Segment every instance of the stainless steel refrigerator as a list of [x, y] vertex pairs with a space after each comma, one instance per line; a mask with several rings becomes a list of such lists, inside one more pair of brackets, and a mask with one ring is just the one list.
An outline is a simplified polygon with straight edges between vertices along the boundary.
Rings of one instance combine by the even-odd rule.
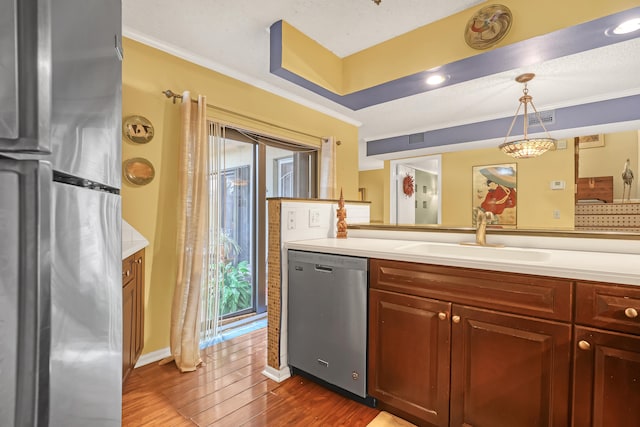
[[121, 422], [122, 315], [120, 167], [121, 163], [121, 5], [119, 0], [0, 0], [0, 426], [119, 426]]

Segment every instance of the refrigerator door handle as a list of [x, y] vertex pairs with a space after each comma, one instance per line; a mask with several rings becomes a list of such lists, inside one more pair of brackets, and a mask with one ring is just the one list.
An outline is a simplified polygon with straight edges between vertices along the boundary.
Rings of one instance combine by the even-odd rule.
[[14, 0], [0, 2], [0, 40], [13, 40], [13, 43], [0, 43], [0, 67], [3, 71], [0, 75], [0, 94], [8, 94], [9, 104], [15, 108], [0, 109], [0, 151], [23, 152], [51, 152], [49, 132], [51, 120], [52, 91], [51, 78], [51, 67], [42, 65], [51, 63], [51, 27], [50, 0]]
[[0, 158], [0, 192], [3, 196], [0, 200], [0, 239], [3, 243], [0, 249], [0, 310], [0, 336], [4, 337], [0, 345], [0, 382], [4, 391], [0, 396], [0, 420], [3, 425], [30, 426], [49, 425], [49, 371], [51, 320], [51, 274], [50, 199], [52, 172], [48, 163], [40, 161], [19, 161]]
[[123, 49], [121, 44], [121, 40], [119, 38], [117, 34], [115, 36], [114, 34], [115, 44], [115, 48], [116, 54], [119, 60], [122, 61], [124, 56], [123, 53]]

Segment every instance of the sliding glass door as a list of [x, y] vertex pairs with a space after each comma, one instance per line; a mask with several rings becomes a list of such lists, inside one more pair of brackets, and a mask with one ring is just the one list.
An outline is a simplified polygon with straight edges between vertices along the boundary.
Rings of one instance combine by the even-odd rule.
[[222, 281], [219, 313], [222, 318], [235, 316], [256, 311], [256, 302], [255, 245], [256, 215], [255, 208], [256, 144], [238, 141], [225, 137], [222, 142], [222, 158], [220, 173], [221, 178], [218, 189], [220, 193], [218, 210], [222, 247], [220, 251]]
[[277, 140], [246, 131], [228, 128], [216, 123], [210, 123], [211, 158], [210, 163], [210, 238], [213, 255], [210, 264], [210, 282], [203, 285], [203, 299], [202, 342], [215, 342], [218, 336], [220, 322], [252, 314], [266, 313], [267, 269], [266, 251], [267, 233], [266, 197], [316, 198], [316, 149]]

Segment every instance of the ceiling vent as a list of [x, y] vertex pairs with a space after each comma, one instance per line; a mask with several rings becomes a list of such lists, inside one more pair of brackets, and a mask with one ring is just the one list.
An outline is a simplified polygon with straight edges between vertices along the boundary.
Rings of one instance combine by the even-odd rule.
[[540, 117], [540, 122], [536, 117], [535, 113], [528, 114], [528, 127], [532, 128], [537, 127], [541, 127], [541, 122], [546, 126], [553, 124], [555, 124], [555, 110], [545, 111], [539, 112]]
[[409, 141], [408, 141], [410, 145], [413, 144], [420, 144], [424, 142], [424, 133], [417, 133], [415, 134], [409, 135]]

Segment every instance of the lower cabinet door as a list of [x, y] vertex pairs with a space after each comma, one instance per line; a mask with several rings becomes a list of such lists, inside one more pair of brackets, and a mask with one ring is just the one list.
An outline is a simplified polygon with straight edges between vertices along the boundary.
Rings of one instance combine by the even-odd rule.
[[135, 254], [134, 268], [135, 272], [135, 284], [136, 288], [135, 293], [135, 304], [134, 306], [135, 320], [132, 324], [133, 333], [134, 337], [133, 342], [135, 343], [133, 353], [133, 364], [135, 365], [142, 352], [144, 344], [144, 288], [145, 284], [144, 277], [144, 248], [141, 251]]
[[122, 294], [123, 326], [122, 367], [122, 372], [123, 380], [126, 379], [133, 369], [135, 362], [135, 338], [133, 328], [136, 316], [136, 287], [135, 280], [130, 282], [122, 288], [123, 296]]
[[573, 427], [606, 427], [613, 426], [640, 427], [640, 336], [631, 335], [577, 326], [575, 331], [573, 402]]
[[418, 297], [371, 289], [369, 305], [369, 366], [368, 370], [369, 386], [369, 394], [382, 402], [434, 426], [449, 426], [449, 393], [450, 327], [449, 316], [451, 304], [444, 302]]
[[450, 426], [487, 427], [539, 427], [546, 426], [563, 427], [569, 425], [571, 336], [571, 326], [566, 324], [462, 306], [453, 305], [452, 318], [451, 391]]

